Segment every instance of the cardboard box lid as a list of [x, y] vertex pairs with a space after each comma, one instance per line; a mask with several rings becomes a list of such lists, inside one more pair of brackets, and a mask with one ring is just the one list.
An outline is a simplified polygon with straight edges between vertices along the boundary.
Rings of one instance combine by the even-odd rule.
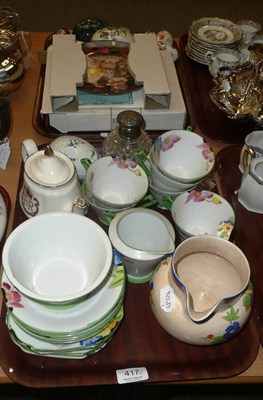
[[[81, 42], [76, 41], [75, 35], [69, 35], [57, 34], [53, 36], [53, 42], [47, 52], [47, 65], [45, 77], [46, 87], [49, 86], [50, 107], [52, 108], [52, 112], [69, 112], [78, 111], [79, 107], [77, 93], [77, 88], [83, 85], [87, 65], [86, 62], [86, 57], [81, 47]], [[144, 109], [154, 110], [163, 109], [169, 109], [171, 98], [171, 92], [165, 69], [155, 33], [147, 34], [134, 34], [135, 42], [131, 44], [130, 51], [128, 57], [128, 65], [131, 72], [137, 82], [143, 84], [143, 91]], [[43, 109], [47, 110], [48, 105], [44, 99], [44, 105]]]
[[74, 35], [53, 34], [50, 74], [50, 93], [53, 109], [55, 111], [59, 109], [61, 111], [70, 106], [70, 109], [78, 109], [77, 94], [77, 86], [83, 86], [83, 80], [86, 70], [86, 59], [81, 47], [81, 42], [77, 42]]
[[128, 65], [131, 73], [138, 84], [143, 84], [145, 96], [145, 109], [169, 108], [169, 106], [171, 93], [163, 62], [155, 33], [146, 33], [142, 34], [134, 34], [134, 43], [131, 43], [128, 58]]

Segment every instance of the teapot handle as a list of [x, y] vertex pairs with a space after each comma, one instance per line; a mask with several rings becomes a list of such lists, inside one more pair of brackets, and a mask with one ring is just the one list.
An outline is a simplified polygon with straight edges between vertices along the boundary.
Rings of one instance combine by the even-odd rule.
[[29, 156], [38, 151], [38, 148], [34, 140], [32, 139], [25, 139], [22, 143], [22, 157], [24, 162], [26, 161]]

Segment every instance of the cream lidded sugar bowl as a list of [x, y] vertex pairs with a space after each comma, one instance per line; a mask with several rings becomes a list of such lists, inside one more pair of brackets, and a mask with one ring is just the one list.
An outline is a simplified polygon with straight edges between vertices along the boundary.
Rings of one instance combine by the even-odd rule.
[[86, 200], [82, 197], [82, 193], [80, 184], [74, 164], [66, 155], [60, 152], [51, 150], [50, 146], [46, 146], [44, 150], [38, 150], [36, 143], [31, 139], [27, 139], [22, 142], [22, 156], [24, 163], [24, 180], [19, 195], [19, 199], [21, 207], [25, 215], [30, 218], [40, 214], [57, 211], [70, 212], [75, 212], [82, 215], [85, 215], [87, 208]]
[[85, 178], [86, 170], [84, 166], [86, 162], [88, 165], [92, 163], [99, 158], [99, 154], [93, 145], [84, 139], [80, 137], [73, 135], [64, 135], [56, 137], [50, 144], [50, 148], [51, 147], [53, 151], [59, 151], [67, 155], [75, 165], [80, 182]]

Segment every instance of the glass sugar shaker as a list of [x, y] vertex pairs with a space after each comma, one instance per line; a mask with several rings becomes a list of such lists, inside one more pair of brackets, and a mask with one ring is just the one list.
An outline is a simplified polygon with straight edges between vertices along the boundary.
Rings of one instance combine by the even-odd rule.
[[151, 148], [153, 144], [152, 140], [144, 130], [145, 121], [142, 115], [136, 111], [132, 110], [126, 110], [118, 113], [117, 120], [118, 126], [114, 128], [104, 140], [102, 146], [102, 155], [105, 156], [111, 155], [112, 156], [120, 156], [126, 159], [130, 159], [136, 161], [135, 154], [143, 150], [147, 155]]

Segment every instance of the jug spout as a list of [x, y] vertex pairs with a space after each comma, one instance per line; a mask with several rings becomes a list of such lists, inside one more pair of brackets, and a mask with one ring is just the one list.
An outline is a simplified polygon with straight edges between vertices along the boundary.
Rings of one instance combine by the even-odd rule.
[[217, 311], [220, 306], [220, 304], [224, 302], [224, 300], [223, 299], [207, 309], [203, 311], [196, 311], [192, 297], [188, 290], [186, 288], [186, 307], [187, 313], [189, 317], [193, 322], [198, 323], [203, 323], [209, 320]]

